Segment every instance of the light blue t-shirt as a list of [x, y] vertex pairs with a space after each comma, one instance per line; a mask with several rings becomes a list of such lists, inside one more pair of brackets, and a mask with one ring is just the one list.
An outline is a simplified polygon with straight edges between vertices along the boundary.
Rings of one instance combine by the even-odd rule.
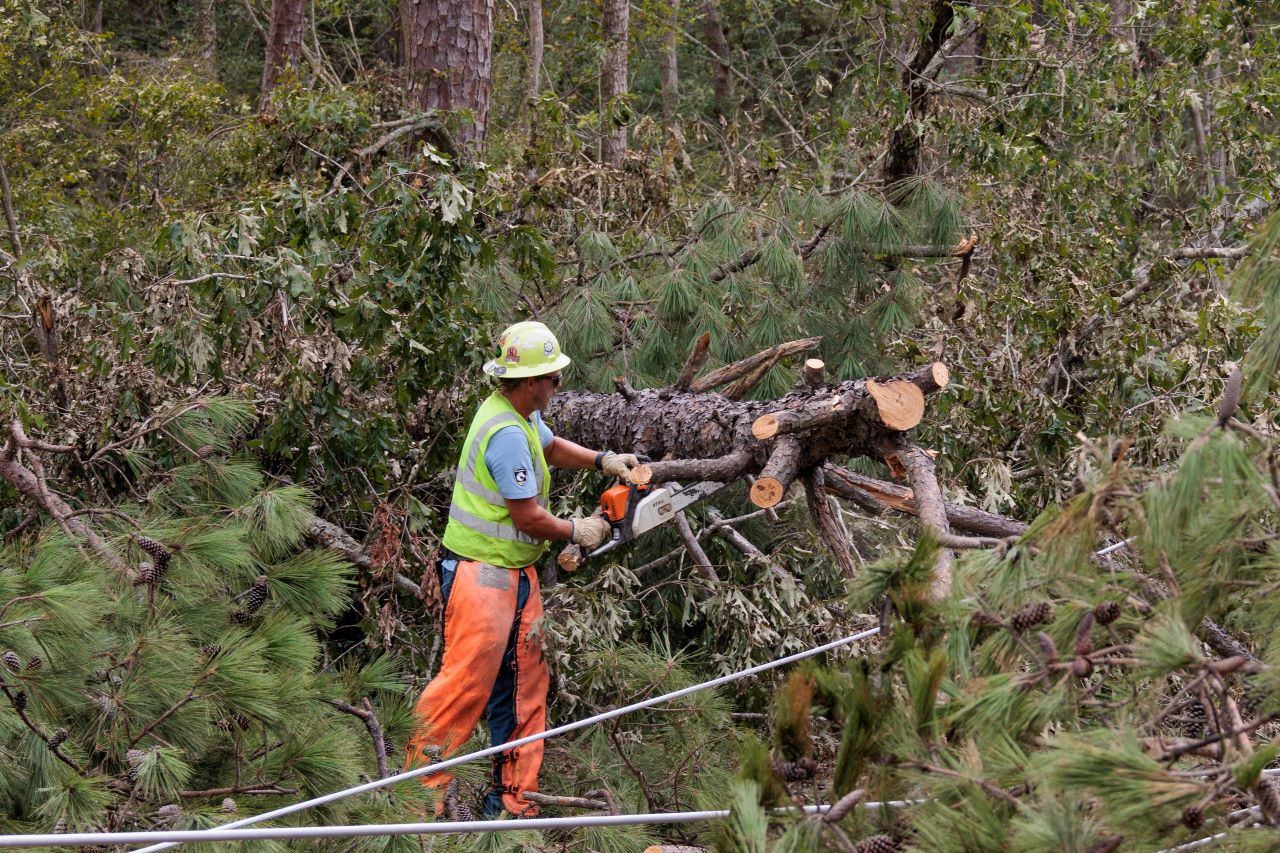
[[[497, 430], [490, 439], [484, 454], [485, 464], [504, 498], [513, 500], [537, 497], [538, 491], [534, 462], [525, 433], [519, 426], [511, 425]], [[535, 411], [529, 420], [539, 434], [544, 451], [554, 438], [552, 431], [543, 423], [539, 412]]]

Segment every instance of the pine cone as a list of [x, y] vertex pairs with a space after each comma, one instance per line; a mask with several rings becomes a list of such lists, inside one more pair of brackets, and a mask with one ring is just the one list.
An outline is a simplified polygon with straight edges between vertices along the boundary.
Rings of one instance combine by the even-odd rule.
[[223, 647], [219, 644], [206, 644], [201, 646], [201, 652], [206, 659], [212, 660], [222, 653]]
[[13, 705], [19, 713], [24, 712], [27, 707], [28, 702], [28, 698], [25, 691], [20, 691], [13, 696]]
[[42, 668], [43, 664], [42, 658], [38, 656], [34, 656], [27, 662], [26, 669], [29, 671], [38, 671]]
[[19, 672], [22, 668], [21, 658], [15, 652], [10, 650], [5, 652], [2, 657], [5, 664], [14, 672]]
[[60, 818], [56, 821], [52, 831], [55, 834], [64, 834], [67, 830], [67, 824], [65, 818]]
[[231, 732], [235, 725], [234, 721], [228, 717], [224, 717], [219, 719], [216, 723], [218, 729], [224, 732]]
[[237, 812], [237, 803], [232, 797], [223, 798], [219, 812], [225, 814], [233, 814]]
[[384, 739], [384, 754], [388, 757], [394, 757], [397, 753], [394, 743], [388, 739]]
[[1098, 624], [1105, 626], [1111, 624], [1120, 616], [1121, 610], [1120, 603], [1113, 601], [1107, 601], [1096, 606], [1093, 611], [1094, 618]]
[[54, 750], [67, 740], [69, 733], [65, 728], [58, 728], [50, 738], [48, 744], [50, 749]]
[[1253, 789], [1253, 793], [1259, 800], [1266, 823], [1271, 826], [1280, 826], [1280, 781], [1274, 778], [1262, 778]]
[[896, 853], [900, 847], [897, 841], [892, 835], [880, 834], [859, 841], [854, 850], [858, 853]]
[[140, 766], [146, 755], [145, 751], [136, 749], [131, 749], [127, 751], [125, 758], [127, 766], [126, 778], [130, 784], [136, 783]]
[[165, 546], [155, 540], [140, 535], [137, 539], [138, 546], [151, 557], [154, 562], [158, 574], [157, 581], [167, 571], [172, 554]]
[[1010, 625], [1015, 632], [1022, 633], [1032, 628], [1050, 621], [1052, 617], [1052, 606], [1046, 602], [1037, 602], [1024, 606], [1010, 621]]
[[108, 717], [113, 717], [118, 711], [118, 705], [112, 697], [99, 694], [93, 697], [94, 704]]
[[445, 810], [450, 820], [457, 822], [476, 820], [473, 809], [460, 797], [460, 788], [458, 780], [454, 778], [446, 789], [444, 798], [445, 804]]
[[243, 714], [237, 712], [232, 715], [234, 722], [238, 725], [241, 730], [248, 731], [252, 726], [252, 720]]
[[816, 761], [809, 757], [803, 757], [794, 761], [778, 759], [773, 760], [773, 768], [777, 775], [788, 782], [796, 782], [805, 781], [812, 778], [817, 768]]
[[975, 628], [990, 627], [999, 627], [1003, 626], [1003, 620], [996, 614], [983, 610], [977, 610], [972, 613], [969, 623], [971, 627]]
[[138, 565], [138, 573], [137, 578], [133, 582], [135, 586], [142, 585], [151, 585], [157, 583], [159, 579], [154, 564], [149, 561], [140, 561]]
[[231, 618], [234, 623], [240, 625], [247, 625], [251, 623], [252, 619], [251, 615], [241, 610], [238, 609], [231, 611]]
[[1190, 829], [1198, 829], [1204, 824], [1204, 818], [1202, 810], [1196, 806], [1192, 805], [1185, 808], [1182, 813], [1181, 820], [1184, 825]]
[[246, 597], [245, 611], [251, 615], [257, 612], [265, 602], [268, 594], [267, 590], [268, 578], [265, 576], [259, 576], [254, 582]]
[[1086, 657], [1081, 655], [1074, 658], [1071, 670], [1074, 677], [1082, 679], [1089, 677], [1093, 672], [1094, 667], [1091, 661]]

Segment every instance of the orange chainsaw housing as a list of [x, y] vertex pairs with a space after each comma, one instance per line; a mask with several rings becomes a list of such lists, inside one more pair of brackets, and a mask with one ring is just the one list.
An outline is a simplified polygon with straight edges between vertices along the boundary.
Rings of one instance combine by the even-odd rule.
[[[633, 488], [626, 484], [619, 483], [607, 489], [601, 494], [600, 503], [602, 514], [612, 523], [617, 524], [627, 516], [629, 497]], [[648, 491], [647, 487], [635, 487], [635, 491], [639, 494]]]

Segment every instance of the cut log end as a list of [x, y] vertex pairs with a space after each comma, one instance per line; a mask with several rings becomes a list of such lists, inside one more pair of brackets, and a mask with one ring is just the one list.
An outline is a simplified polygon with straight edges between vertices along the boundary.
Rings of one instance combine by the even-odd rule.
[[773, 437], [779, 432], [780, 426], [780, 420], [776, 415], [766, 414], [756, 419], [752, 426], [752, 433], [754, 437], [762, 441]]
[[652, 480], [652, 466], [646, 463], [642, 463], [632, 467], [629, 477], [630, 481], [636, 485], [648, 485]]
[[929, 372], [934, 384], [939, 389], [945, 388], [949, 384], [950, 374], [949, 369], [943, 362], [934, 362], [929, 368]]
[[557, 563], [560, 568], [567, 572], [576, 572], [581, 566], [585, 560], [585, 558], [580, 547], [575, 545], [569, 545], [557, 556]]
[[785, 493], [785, 485], [779, 480], [773, 477], [759, 477], [750, 489], [750, 499], [754, 505], [763, 508], [769, 508], [778, 504], [782, 499]]
[[821, 389], [825, 384], [825, 364], [823, 360], [816, 358], [805, 360], [803, 374], [805, 383], [812, 389], [816, 391]]
[[914, 383], [900, 380], [894, 380], [881, 384], [869, 379], [866, 382], [867, 393], [874, 399], [881, 424], [892, 430], [904, 431], [914, 428], [922, 419], [924, 411], [924, 394]]

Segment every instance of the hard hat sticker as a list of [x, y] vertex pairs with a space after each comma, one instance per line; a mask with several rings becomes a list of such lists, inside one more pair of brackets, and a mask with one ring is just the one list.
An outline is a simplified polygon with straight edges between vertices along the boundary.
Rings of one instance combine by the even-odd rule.
[[554, 351], [554, 345], [549, 341], [545, 341], [543, 348], [545, 355], [551, 355]]
[[499, 376], [503, 375], [507, 372], [507, 368], [502, 365], [497, 365], [494, 369], [494, 373]]
[[511, 362], [518, 363], [520, 359], [518, 349], [514, 346], [509, 346], [506, 351], [506, 360]]

